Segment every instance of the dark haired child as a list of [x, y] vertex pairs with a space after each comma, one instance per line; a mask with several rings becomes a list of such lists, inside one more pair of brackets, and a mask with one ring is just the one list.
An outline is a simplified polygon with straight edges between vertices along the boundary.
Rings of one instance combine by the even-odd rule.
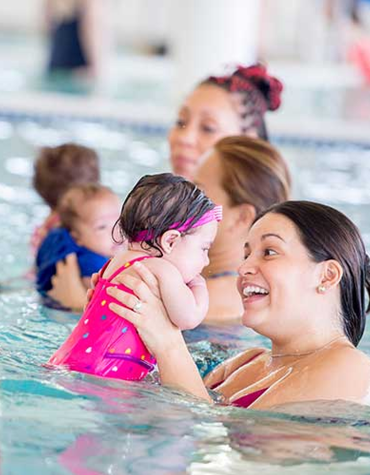
[[35, 254], [49, 231], [60, 225], [60, 219], [56, 209], [58, 201], [70, 186], [82, 183], [98, 183], [100, 180], [99, 161], [98, 156], [93, 149], [73, 143], [68, 143], [54, 147], [45, 147], [41, 149], [34, 165], [33, 187], [50, 208], [50, 213], [43, 223], [34, 230], [31, 239], [31, 248]]
[[[102, 270], [92, 298], [80, 321], [70, 336], [48, 362], [53, 365], [65, 365], [72, 370], [113, 378], [131, 380], [141, 380], [153, 367], [154, 360], [140, 339], [133, 325], [116, 315], [109, 307], [109, 303], [118, 302], [107, 293], [107, 288], [113, 286], [132, 294], [131, 290], [119, 283], [119, 277], [123, 272], [135, 275], [135, 261], [143, 261], [157, 278], [161, 299], [173, 323], [181, 329], [191, 329], [199, 325], [206, 315], [208, 308], [208, 294], [205, 281], [200, 274], [209, 261], [208, 252], [217, 232], [217, 222], [221, 220], [221, 207], [217, 206], [196, 186], [182, 177], [165, 173], [145, 176], [139, 180], [124, 202], [117, 224], [123, 239], [128, 241], [128, 250], [114, 257]], [[139, 312], [143, 304], [133, 295], [135, 311]]]
[[72, 186], [61, 198], [56, 210], [60, 219], [60, 225], [50, 231], [41, 244], [36, 257], [37, 290], [43, 295], [52, 288], [52, 278], [56, 271], [56, 263], [71, 253], [76, 253], [81, 275], [87, 289], [93, 272], [98, 272], [104, 265], [116, 252], [118, 247], [112, 236], [112, 230], [120, 212], [120, 199], [109, 188], [93, 183]]

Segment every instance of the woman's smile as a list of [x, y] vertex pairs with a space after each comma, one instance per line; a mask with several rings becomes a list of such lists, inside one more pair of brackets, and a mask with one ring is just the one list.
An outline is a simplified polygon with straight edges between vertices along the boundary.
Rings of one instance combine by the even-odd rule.
[[269, 294], [269, 291], [264, 287], [254, 283], [242, 282], [240, 289], [240, 293], [242, 297], [244, 307], [250, 304], [263, 301]]

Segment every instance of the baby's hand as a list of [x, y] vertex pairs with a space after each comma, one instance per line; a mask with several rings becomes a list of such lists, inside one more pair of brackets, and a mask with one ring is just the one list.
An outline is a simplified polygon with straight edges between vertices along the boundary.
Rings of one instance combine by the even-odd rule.
[[187, 284], [190, 289], [196, 286], [201, 286], [206, 287], [206, 280], [200, 274], [195, 277], [189, 282]]

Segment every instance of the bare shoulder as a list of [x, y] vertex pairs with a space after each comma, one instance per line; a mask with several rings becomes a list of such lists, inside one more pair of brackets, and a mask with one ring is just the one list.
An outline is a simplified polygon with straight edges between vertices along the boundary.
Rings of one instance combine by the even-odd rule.
[[286, 403], [320, 400], [344, 400], [367, 404], [367, 399], [370, 392], [370, 360], [368, 356], [359, 350], [349, 346], [336, 348], [311, 358], [304, 359], [299, 363], [291, 367], [285, 377], [275, 382], [266, 393], [253, 404], [253, 408], [262, 409]]
[[330, 370], [337, 369], [341, 371], [346, 370], [353, 370], [355, 367], [358, 371], [361, 368], [370, 372], [370, 359], [365, 353], [354, 347], [348, 346], [344, 347], [340, 347], [333, 349], [325, 355], [319, 367], [324, 371]]
[[175, 265], [165, 259], [161, 258], [153, 257], [155, 258], [146, 259], [143, 263], [156, 277], [161, 278], [165, 277], [168, 278], [175, 278], [181, 275], [179, 271], [175, 266]]
[[[321, 398], [359, 400], [363, 395], [369, 391], [370, 385], [370, 360], [368, 356], [361, 351], [353, 347], [347, 346], [333, 349], [320, 357], [312, 360], [306, 368], [307, 380], [308, 384], [307, 393], [317, 399]], [[295, 376], [299, 376], [299, 371], [297, 371]]]

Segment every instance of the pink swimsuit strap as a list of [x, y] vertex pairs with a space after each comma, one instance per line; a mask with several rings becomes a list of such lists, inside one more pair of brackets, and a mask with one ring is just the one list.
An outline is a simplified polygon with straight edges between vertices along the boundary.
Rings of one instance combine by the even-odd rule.
[[[268, 387], [261, 389], [248, 394], [237, 399], [232, 402], [233, 407], [234, 406], [246, 408], [248, 407], [270, 388]], [[261, 352], [254, 355], [248, 360], [241, 365], [238, 369], [243, 366], [244, 366], [263, 354], [265, 352]], [[211, 389], [215, 389], [217, 392], [217, 387], [225, 381], [223, 380], [211, 386]]]
[[[263, 351], [260, 352], [254, 355], [248, 360], [243, 363], [237, 368], [234, 371], [248, 364], [258, 357], [262, 355], [265, 352]], [[211, 390], [217, 390], [217, 387], [224, 383], [225, 381], [226, 380], [222, 380], [216, 383], [211, 386], [210, 387]]]
[[103, 267], [100, 272], [99, 280], [102, 280], [110, 283], [114, 278], [136, 262], [138, 262], [149, 258], [153, 258], [155, 256], [142, 256], [128, 261], [113, 272], [108, 278], [104, 278], [103, 276], [106, 269], [111, 261], [110, 259]]
[[268, 387], [261, 389], [248, 394], [237, 399], [232, 402], [232, 405], [238, 407], [247, 408], [261, 396], [270, 388]]

